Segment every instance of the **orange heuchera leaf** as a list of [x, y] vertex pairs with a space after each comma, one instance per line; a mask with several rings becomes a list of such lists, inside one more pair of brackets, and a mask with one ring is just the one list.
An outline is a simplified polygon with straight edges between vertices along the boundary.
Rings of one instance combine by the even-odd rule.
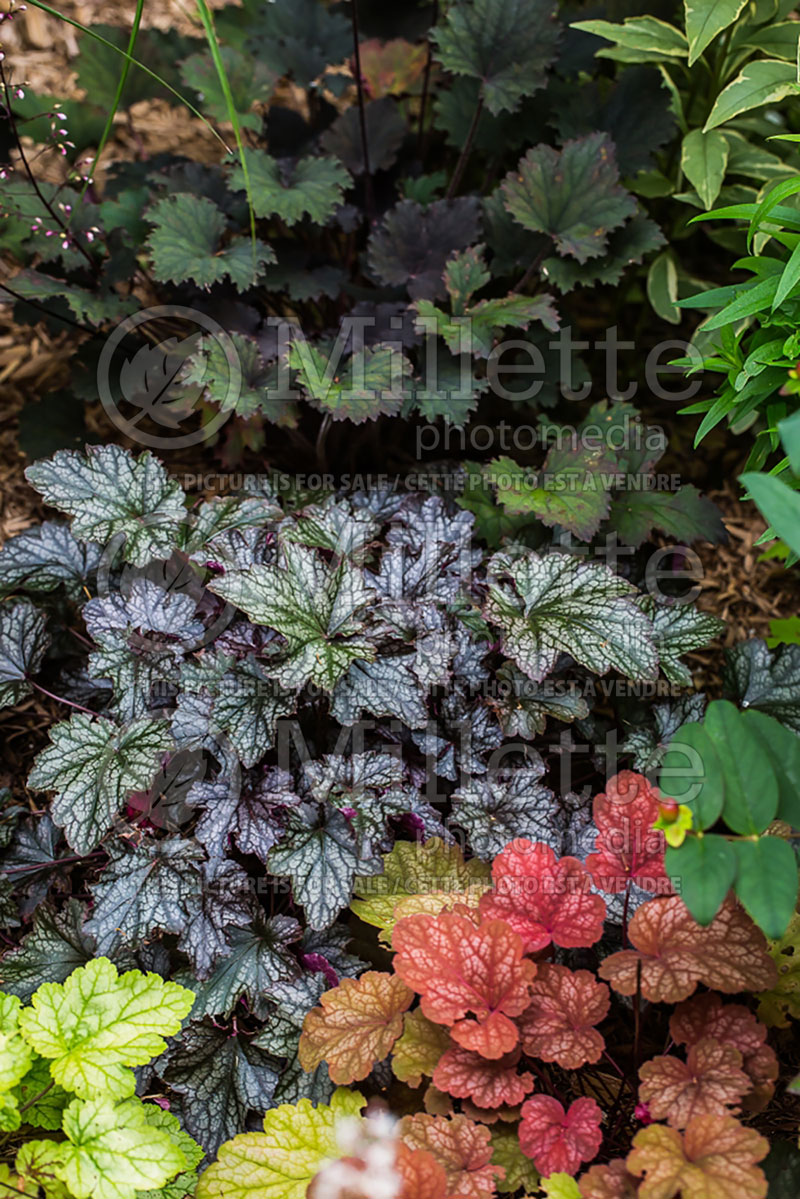
[[596, 796], [593, 805], [593, 817], [598, 829], [594, 852], [587, 857], [586, 864], [598, 889], [609, 892], [621, 892], [631, 881], [657, 895], [671, 892], [664, 862], [666, 845], [664, 832], [651, 828], [659, 815], [658, 793], [643, 775], [625, 769], [608, 781], [605, 792]]
[[414, 997], [413, 992], [395, 975], [369, 970], [357, 979], [346, 978], [335, 988], [321, 995], [320, 1005], [306, 1013], [299, 1045], [299, 1061], [304, 1070], [313, 1072], [323, 1061], [327, 1063], [332, 1081], [338, 1085], [345, 1085], [365, 1078], [376, 1062], [381, 1061], [387, 1056], [403, 1029], [403, 1014], [409, 1007]]
[[[430, 1020], [451, 1026], [451, 1035], [457, 1043], [488, 1058], [499, 1058], [514, 1049], [519, 1039], [518, 1030], [510, 1018], [519, 1015], [528, 1006], [530, 984], [536, 972], [536, 965], [523, 957], [522, 941], [509, 925], [500, 920], [483, 921], [478, 928], [467, 918], [450, 912], [436, 916], [420, 915], [406, 918], [396, 925], [393, 936], [395, 973], [408, 985], [420, 994], [422, 1011]], [[474, 1019], [466, 1019], [467, 1013], [474, 1013]]]
[[624, 1159], [615, 1159], [609, 1163], [594, 1166], [577, 1181], [581, 1199], [637, 1199], [638, 1180], [629, 1173]]
[[664, 1125], [653, 1125], [638, 1132], [633, 1141], [633, 1149], [627, 1159], [627, 1167], [633, 1175], [645, 1177], [639, 1186], [638, 1199], [728, 1199], [766, 1199], [767, 1183], [764, 1173], [756, 1164], [767, 1155], [769, 1143], [754, 1130], [743, 1126], [732, 1117], [702, 1116], [692, 1121], [683, 1134]]
[[609, 992], [606, 985], [597, 981], [593, 974], [586, 970], [572, 971], [564, 966], [541, 962], [531, 988], [532, 1002], [518, 1022], [523, 1049], [526, 1054], [550, 1062], [555, 1062], [567, 1069], [576, 1069], [585, 1064], [598, 1062], [605, 1046], [604, 1039], [594, 1026], [601, 1022], [609, 1011]]
[[633, 949], [613, 953], [601, 963], [597, 973], [623, 995], [633, 995], [637, 989], [637, 970], [641, 967], [642, 996], [649, 1001], [675, 1003], [690, 996], [700, 982], [717, 991], [732, 993], [747, 990], [759, 991], [771, 986], [775, 976], [775, 965], [766, 951], [766, 939], [750, 918], [734, 900], [728, 898], [710, 925], [702, 927], [695, 922], [681, 899], [677, 896], [649, 900], [641, 905], [632, 918], [628, 932]]
[[574, 1101], [566, 1112], [559, 1101], [549, 1096], [535, 1095], [522, 1106], [522, 1120], [519, 1130], [520, 1146], [544, 1177], [561, 1172], [574, 1175], [582, 1164], [594, 1158], [603, 1142], [600, 1127], [602, 1116], [601, 1109], [593, 1099], [581, 1098]]
[[451, 1039], [447, 1029], [430, 1021], [419, 1009], [405, 1013], [403, 1033], [395, 1044], [391, 1063], [393, 1072], [398, 1079], [407, 1083], [412, 1087], [419, 1087], [423, 1076], [432, 1077], [435, 1069], [445, 1051], [451, 1046]]
[[398, 1199], [441, 1199], [447, 1192], [447, 1177], [444, 1169], [432, 1154], [422, 1149], [412, 1149], [401, 1141], [396, 1145], [394, 1169], [402, 1184]]
[[517, 1105], [533, 1090], [534, 1082], [530, 1072], [519, 1073], [517, 1069], [520, 1057], [519, 1049], [493, 1061], [487, 1060], [474, 1052], [455, 1046], [444, 1054], [433, 1075], [434, 1086], [458, 1098], [470, 1098], [479, 1107], [493, 1109], [508, 1105]]
[[[771, 1098], [779, 1071], [778, 1060], [772, 1048], [766, 1043], [767, 1029], [748, 1008], [738, 1004], [723, 1004], [719, 995], [709, 992], [686, 1001], [676, 1008], [670, 1020], [670, 1032], [675, 1042], [690, 1047], [704, 1038], [710, 1037], [722, 1044], [730, 1045], [739, 1050], [743, 1057], [742, 1068], [758, 1091], [760, 1102]], [[755, 1110], [749, 1100], [744, 1104], [750, 1110]]]
[[494, 887], [481, 898], [480, 911], [484, 917], [505, 919], [524, 939], [526, 953], [541, 950], [552, 942], [564, 948], [587, 947], [597, 942], [602, 935], [606, 909], [604, 899], [592, 892], [590, 877], [583, 864], [574, 857], [557, 858], [553, 850], [545, 844], [518, 839], [509, 843], [495, 859], [492, 870]]
[[409, 1148], [426, 1150], [443, 1166], [447, 1179], [447, 1190], [439, 1199], [495, 1199], [495, 1179], [504, 1177], [504, 1169], [491, 1164], [492, 1150], [489, 1129], [474, 1123], [462, 1115], [449, 1117], [420, 1114], [403, 1118], [399, 1125], [400, 1138]]
[[742, 1068], [742, 1054], [735, 1048], [707, 1038], [698, 1042], [689, 1049], [686, 1063], [671, 1055], [659, 1056], [644, 1064], [639, 1071], [641, 1081], [639, 1097], [641, 1103], [646, 1103], [653, 1120], [665, 1120], [674, 1128], [685, 1128], [693, 1118], [703, 1115], [726, 1115], [728, 1109], [735, 1108], [750, 1088], [750, 1081]]

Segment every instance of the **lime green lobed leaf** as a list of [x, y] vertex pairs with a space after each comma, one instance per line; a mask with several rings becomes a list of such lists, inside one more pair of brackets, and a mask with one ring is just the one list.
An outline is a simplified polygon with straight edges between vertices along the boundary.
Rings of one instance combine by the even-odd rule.
[[194, 993], [153, 973], [146, 974], [133, 970], [121, 975], [108, 959], [98, 958], [75, 970], [64, 984], [46, 983], [34, 994], [31, 1006], [20, 1016], [20, 1029], [28, 1044], [51, 1063], [51, 1075], [58, 1084], [82, 1097], [91, 1097], [99, 1092], [113, 1099], [123, 1099], [133, 1094], [136, 1082], [131, 1067], [144, 1064], [165, 1050], [165, 1037], [175, 1034], [194, 1003]]

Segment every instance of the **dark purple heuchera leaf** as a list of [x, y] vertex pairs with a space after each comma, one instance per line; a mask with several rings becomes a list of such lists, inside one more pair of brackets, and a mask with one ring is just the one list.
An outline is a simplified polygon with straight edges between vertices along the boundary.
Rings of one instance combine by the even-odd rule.
[[188, 799], [193, 805], [205, 808], [194, 834], [212, 857], [223, 857], [232, 842], [241, 853], [253, 854], [265, 862], [270, 851], [283, 836], [286, 810], [299, 804], [301, 799], [294, 793], [292, 776], [278, 768], [270, 768], [262, 772], [257, 769], [245, 774], [242, 779], [221, 777], [215, 781], [196, 784]]
[[185, 1128], [203, 1147], [210, 1158], [214, 1157], [220, 1145], [245, 1128], [248, 1114], [254, 1111], [261, 1116], [272, 1104], [278, 1077], [278, 1064], [273, 1056], [255, 1045], [246, 1034], [235, 1035], [226, 1027], [216, 1027], [207, 1016], [202, 1022], [188, 1024], [156, 1065], [157, 1073], [178, 1097], [172, 1106]]
[[387, 213], [381, 225], [370, 237], [368, 257], [370, 270], [382, 283], [406, 286], [412, 299], [444, 298], [446, 291], [442, 276], [446, 262], [453, 251], [463, 249], [477, 241], [479, 234], [479, 204], [474, 197], [461, 197], [452, 202], [436, 201], [426, 208], [410, 200], [403, 200]]
[[252, 887], [242, 868], [232, 861], [216, 859], [206, 861], [200, 844], [185, 839], [170, 838], [133, 847], [111, 847], [109, 863], [93, 888], [94, 910], [86, 929], [97, 938], [98, 953], [105, 953], [119, 942], [135, 948], [159, 931], [180, 934], [180, 944], [190, 956], [198, 977], [207, 977], [216, 959], [229, 950], [228, 934], [233, 927], [248, 926], [256, 916], [256, 906]]
[[558, 852], [561, 836], [558, 826], [557, 805], [552, 791], [540, 781], [545, 771], [545, 764], [535, 751], [530, 750], [523, 765], [497, 773], [491, 772], [484, 778], [477, 777], [459, 786], [453, 796], [453, 820], [466, 830], [470, 845], [477, 856], [489, 860], [499, 854], [509, 841], [522, 838], [551, 845]]
[[[300, 967], [288, 947], [299, 939], [301, 932], [299, 923], [288, 916], [276, 916], [266, 921], [256, 920], [246, 928], [233, 928], [228, 935], [229, 951], [220, 956], [207, 980], [199, 982], [191, 971], [175, 976], [177, 980], [195, 991], [196, 999], [191, 1014], [193, 1021], [205, 1015], [228, 1017], [242, 998], [246, 999], [248, 1009], [261, 1018], [267, 1013], [269, 994], [276, 983], [288, 981], [299, 977]], [[300, 964], [305, 965], [301, 955]]]

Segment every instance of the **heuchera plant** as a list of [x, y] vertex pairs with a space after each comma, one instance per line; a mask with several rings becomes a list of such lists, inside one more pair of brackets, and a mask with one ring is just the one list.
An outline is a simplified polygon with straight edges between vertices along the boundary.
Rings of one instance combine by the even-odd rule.
[[109, 959], [97, 958], [74, 970], [63, 984], [43, 983], [34, 993], [29, 1006], [23, 1006], [17, 996], [0, 993], [0, 1179], [5, 1194], [71, 1196], [75, 1199], [133, 1199], [139, 1193], [176, 1198], [193, 1194], [203, 1152], [169, 1111], [135, 1097], [136, 1079], [132, 1067], [143, 1067], [166, 1048], [165, 1038], [177, 1033], [195, 998], [190, 991], [155, 974], [131, 970], [120, 975]]
[[[202, 396], [206, 409], [236, 412], [223, 449], [230, 459], [268, 443], [294, 452], [346, 444], [333, 423], [404, 417], [464, 424], [483, 405], [519, 407], [507, 389], [494, 387], [486, 362], [501, 330], [527, 329], [545, 358], [550, 383], [561, 367], [547, 335], [570, 322], [574, 289], [619, 284], [627, 272], [649, 261], [647, 291], [660, 316], [679, 322], [678, 293], [688, 285], [660, 226], [684, 238], [685, 211], [753, 199], [763, 183], [790, 173], [791, 142], [767, 151], [758, 137], [785, 126], [797, 47], [787, 6], [692, 4], [678, 23], [634, 14], [620, 24], [559, 12], [546, 0], [460, 0], [442, 6], [330, 5], [319, 0], [252, 2], [215, 9], [215, 25], [231, 94], [224, 97], [215, 67], [199, 40], [151, 29], [139, 34], [149, 76], [132, 66], [121, 105], [182, 94], [214, 121], [226, 121], [233, 103], [246, 139], [241, 153], [218, 165], [164, 153], [149, 160], [103, 163], [90, 184], [83, 152], [99, 142], [98, 120], [119, 101], [116, 83], [127, 31], [101, 26], [81, 38], [77, 69], [88, 103], [64, 103], [3, 84], [8, 142], [18, 161], [5, 167], [1, 248], [23, 268], [5, 283], [19, 317], [71, 330], [80, 349], [67, 396], [95, 401], [95, 368], [108, 328], [143, 308], [168, 303], [191, 306], [216, 319], [232, 337], [245, 384], [231, 397], [224, 356], [196, 346], [172, 388], [143, 383], [151, 344], [141, 336], [136, 386], [114, 378], [112, 399], [132, 428], [158, 436]], [[77, 166], [61, 185], [37, 176], [22, 144], [26, 135]], [[369, 323], [367, 338], [340, 345], [341, 360], [330, 376], [322, 369], [342, 318]], [[288, 317], [294, 339], [290, 355], [275, 326]], [[372, 393], [352, 397], [352, 381], [365, 378]], [[552, 385], [532, 401], [535, 410], [551, 402]], [[528, 365], [528, 355], [511, 350], [504, 362]], [[473, 328], [468, 346], [461, 339], [466, 319]]]
[[[594, 701], [598, 676], [691, 683], [681, 656], [717, 635], [721, 623], [685, 603], [644, 593], [644, 568], [634, 554], [624, 575], [586, 555], [566, 553], [545, 525], [532, 526], [537, 548], [512, 540], [493, 554], [476, 541], [474, 515], [445, 495], [391, 492], [281, 495], [260, 479], [239, 495], [191, 499], [153, 456], [110, 446], [57, 454], [27, 472], [47, 504], [71, 516], [70, 524], [51, 519], [9, 540], [0, 555], [0, 702], [17, 705], [33, 691], [72, 712], [44, 732], [22, 803], [3, 795], [3, 922], [33, 924], [0, 964], [3, 989], [25, 1001], [45, 980], [57, 987], [96, 955], [192, 989], [183, 1024], [141, 1079], [211, 1158], [230, 1141], [200, 1187], [235, 1189], [253, 1151], [264, 1169], [277, 1170], [263, 1194], [303, 1194], [335, 1151], [339, 1115], [359, 1116], [362, 1098], [334, 1088], [362, 1082], [368, 1098], [384, 1093], [404, 1123], [398, 1158], [414, 1186], [458, 1190], [464, 1169], [476, 1174], [477, 1195], [535, 1186], [535, 1174], [568, 1176], [627, 1155], [635, 1115], [668, 1075], [679, 1111], [696, 1109], [679, 1082], [705, 1064], [722, 1078], [712, 1135], [727, 1136], [753, 1085], [765, 1102], [775, 1079], [772, 1054], [740, 1011], [685, 1016], [666, 1052], [667, 1018], [644, 1030], [642, 1004], [694, 1002], [700, 985], [724, 994], [755, 990], [771, 1023], [788, 1020], [794, 1004], [755, 925], [729, 895], [706, 928], [695, 923], [667, 877], [659, 793], [641, 772], [619, 771], [604, 785], [606, 757], [589, 759], [583, 794], [553, 792], [557, 751], [544, 732], [573, 724], [601, 755], [604, 729]], [[732, 655], [729, 694], [798, 730], [795, 654], [748, 642]], [[669, 736], [704, 699], [690, 694], [645, 708], [624, 752], [659, 762]], [[672, 1129], [672, 1114], [655, 1118], [687, 1156], [708, 1149], [694, 1122]], [[744, 1137], [744, 1174], [757, 1178], [758, 1147]], [[429, 1078], [428, 1109], [408, 1095]], [[629, 1000], [638, 1014], [635, 1048], [630, 1036]], [[614, 1065], [606, 1059], [609, 1027], [614, 1029]], [[653, 1057], [656, 1075], [637, 1073]]]
[[[764, 937], [732, 899], [705, 930], [694, 922], [678, 896], [655, 897], [639, 907], [628, 928], [629, 948], [605, 955], [601, 947], [605, 904], [579, 861], [554, 855], [549, 846], [517, 838], [494, 859], [491, 880], [467, 882], [461, 853], [436, 841], [391, 851], [381, 877], [361, 880], [363, 898], [353, 905], [360, 918], [378, 926], [393, 950], [392, 972], [371, 970], [326, 992], [305, 1018], [299, 1045], [300, 1064], [310, 1072], [327, 1062], [335, 1082], [361, 1082], [388, 1059], [394, 1079], [381, 1072], [386, 1099], [404, 1111], [417, 1104], [417, 1113], [402, 1116], [393, 1133], [401, 1199], [432, 1196], [485, 1198], [544, 1185], [547, 1194], [594, 1198], [666, 1195], [764, 1197], [767, 1184], [758, 1164], [767, 1154], [767, 1141], [735, 1117], [763, 1106], [773, 1091], [779, 1062], [767, 1042], [767, 1029], [747, 1006], [721, 997], [773, 987], [778, 977]], [[325, 1156], [330, 1153], [329, 1110], [302, 1106], [266, 1114], [263, 1133], [245, 1134], [226, 1144], [199, 1184], [200, 1199], [272, 1193], [282, 1175], [293, 1179], [291, 1195], [317, 1194], [313, 1177], [325, 1178]], [[393, 886], [398, 870], [406, 871], [410, 854], [426, 872], [430, 889], [414, 897], [415, 914]], [[635, 995], [635, 1045], [627, 1041], [623, 1066], [611, 1055], [604, 1032], [630, 1019], [625, 997]], [[629, 1152], [615, 1157], [621, 1124], [634, 1116], [642, 1125]], [[367, 1102], [362, 1093], [340, 1090], [338, 1103], [360, 1113]], [[664, 878], [663, 836], [660, 851], [651, 853], [648, 878], [653, 882]], [[631, 773], [611, 783], [609, 794], [648, 785]], [[649, 1057], [667, 1027], [669, 1051]], [[288, 1143], [278, 1139], [278, 1129], [292, 1124]], [[571, 949], [552, 961], [555, 943]], [[428, 1186], [432, 1176], [439, 1177], [439, 1192]], [[606, 1161], [592, 1166], [602, 1146]], [[556, 874], [570, 886], [553, 886]], [[575, 957], [594, 968], [576, 968]]]

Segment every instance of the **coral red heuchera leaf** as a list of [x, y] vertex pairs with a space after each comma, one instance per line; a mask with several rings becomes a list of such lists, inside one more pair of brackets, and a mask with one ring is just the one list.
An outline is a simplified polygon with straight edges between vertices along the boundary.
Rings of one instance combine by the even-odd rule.
[[[712, 1038], [722, 1044], [733, 1046], [743, 1055], [742, 1068], [755, 1088], [759, 1089], [761, 1101], [770, 1099], [779, 1071], [779, 1064], [774, 1050], [766, 1043], [768, 1030], [749, 1009], [739, 1004], [724, 1004], [718, 994], [708, 992], [685, 1001], [675, 1009], [670, 1020], [670, 1032], [674, 1042], [691, 1047], [704, 1038]], [[744, 1105], [750, 1110], [754, 1110], [749, 1098]]]
[[665, 1120], [674, 1128], [685, 1128], [693, 1118], [703, 1115], [724, 1116], [736, 1107], [750, 1088], [750, 1080], [742, 1068], [742, 1054], [735, 1048], [706, 1037], [690, 1047], [686, 1063], [672, 1055], [659, 1056], [644, 1064], [639, 1071], [641, 1082], [639, 1093], [640, 1102], [648, 1105], [650, 1115], [655, 1121]]
[[624, 1159], [615, 1159], [609, 1163], [594, 1166], [577, 1181], [581, 1199], [637, 1199], [638, 1180], [629, 1173]]
[[422, 1149], [412, 1149], [401, 1141], [396, 1146], [394, 1168], [401, 1181], [401, 1190], [398, 1199], [441, 1199], [447, 1192], [447, 1177], [443, 1167], [432, 1154]]
[[368, 971], [357, 979], [345, 978], [338, 986], [322, 995], [319, 1006], [312, 1009], [306, 1015], [299, 1044], [299, 1061], [304, 1070], [313, 1072], [324, 1060], [328, 1065], [331, 1079], [337, 1086], [366, 1078], [375, 1063], [384, 1060], [403, 1031], [403, 1014], [410, 1006], [415, 994], [398, 977], [387, 973]]
[[443, 1055], [433, 1074], [434, 1086], [457, 1098], [470, 1098], [478, 1107], [494, 1109], [507, 1105], [513, 1106], [519, 1104], [533, 1090], [534, 1084], [531, 1074], [526, 1072], [519, 1073], [517, 1068], [520, 1057], [519, 1048], [497, 1060], [488, 1060], [469, 1050], [458, 1047], [447, 1050]]
[[596, 943], [602, 935], [606, 909], [604, 899], [592, 892], [590, 876], [581, 862], [571, 856], [559, 859], [548, 845], [517, 838], [508, 844], [495, 859], [492, 868], [494, 887], [481, 898], [480, 909], [482, 916], [506, 920], [524, 939], [526, 953], [541, 950], [552, 942], [564, 948], [588, 947]]
[[604, 1038], [595, 1028], [607, 1015], [609, 1007], [609, 992], [606, 985], [597, 981], [594, 975], [586, 970], [573, 971], [564, 966], [540, 962], [531, 990], [532, 1002], [518, 1021], [523, 1049], [526, 1054], [549, 1062], [556, 1062], [566, 1069], [576, 1069], [585, 1064], [598, 1062], [605, 1046]]
[[531, 1159], [543, 1177], [560, 1172], [574, 1175], [581, 1165], [595, 1157], [602, 1143], [601, 1123], [602, 1113], [596, 1102], [589, 1098], [581, 1098], [574, 1101], [566, 1112], [559, 1101], [549, 1096], [535, 1095], [522, 1106], [522, 1120], [519, 1130], [520, 1148]]
[[726, 901], [710, 925], [702, 927], [695, 922], [681, 899], [676, 896], [649, 900], [641, 905], [631, 920], [628, 933], [633, 948], [612, 954], [601, 963], [597, 973], [625, 996], [634, 994], [637, 987], [637, 974], [640, 967], [642, 996], [649, 1001], [674, 1003], [689, 997], [700, 982], [717, 991], [732, 993], [746, 990], [761, 991], [773, 986], [776, 976], [775, 964], [767, 952], [765, 936], [733, 898]]
[[473, 1122], [461, 1114], [450, 1117], [420, 1114], [403, 1118], [399, 1125], [399, 1137], [410, 1149], [423, 1149], [430, 1153], [444, 1169], [447, 1181], [447, 1190], [438, 1199], [495, 1199], [495, 1181], [504, 1177], [504, 1169], [491, 1164], [492, 1150], [489, 1129]]
[[[518, 1029], [510, 1018], [521, 1014], [528, 1005], [531, 982], [536, 972], [536, 964], [523, 957], [522, 940], [507, 923], [500, 920], [484, 920], [478, 928], [464, 916], [445, 912], [436, 916], [420, 915], [405, 918], [396, 925], [393, 935], [395, 973], [409, 986], [420, 994], [422, 1011], [430, 1020], [451, 1026], [451, 1035], [459, 1045], [493, 1059], [500, 1058], [514, 1049], [519, 1041]], [[473, 1013], [474, 1018], [466, 1019], [467, 1013]]]
[[594, 852], [587, 856], [586, 864], [598, 889], [609, 892], [621, 892], [631, 881], [654, 894], [666, 894], [671, 891], [664, 861], [666, 844], [663, 831], [651, 828], [659, 815], [658, 794], [643, 775], [627, 770], [619, 773], [608, 781], [605, 792], [596, 796], [593, 805], [593, 817], [598, 829]]
[[769, 1143], [754, 1130], [743, 1126], [732, 1117], [702, 1116], [692, 1121], [683, 1134], [663, 1125], [653, 1125], [636, 1133], [632, 1150], [627, 1159], [627, 1167], [634, 1176], [643, 1176], [636, 1199], [728, 1199], [766, 1199], [768, 1182], [757, 1164], [767, 1155]]

